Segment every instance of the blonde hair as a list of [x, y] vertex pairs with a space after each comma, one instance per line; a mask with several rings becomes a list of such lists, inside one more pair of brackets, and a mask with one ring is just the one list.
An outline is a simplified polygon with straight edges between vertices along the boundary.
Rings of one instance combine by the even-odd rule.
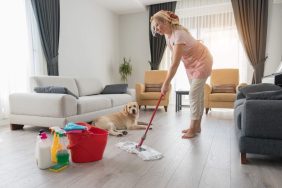
[[179, 23], [179, 17], [174, 13], [170, 11], [160, 10], [160, 11], [156, 13], [150, 18], [151, 26], [151, 31], [153, 36], [155, 36], [156, 32], [156, 30], [154, 24], [154, 20], [158, 20], [163, 23], [168, 22], [171, 26], [173, 30], [185, 30], [187, 32], [189, 31]]

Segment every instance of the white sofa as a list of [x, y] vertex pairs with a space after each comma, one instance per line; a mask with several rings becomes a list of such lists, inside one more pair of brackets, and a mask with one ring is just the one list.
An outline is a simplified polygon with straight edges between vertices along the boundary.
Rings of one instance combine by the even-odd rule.
[[37, 86], [41, 87], [44, 86], [54, 86], [65, 87], [80, 98], [77, 99], [71, 95], [65, 94], [41, 93], [30, 92], [32, 93], [14, 93], [9, 96], [10, 106], [10, 121], [12, 130], [22, 129], [24, 125], [47, 127], [55, 126], [64, 127], [67, 122], [79, 122], [77, 121], [91, 122], [93, 118], [110, 113], [120, 111], [124, 105], [131, 101], [135, 101], [135, 91], [132, 89], [128, 89], [126, 94], [100, 94], [104, 87], [100, 81], [94, 78], [76, 78], [57, 76], [36, 76], [31, 78], [31, 83], [32, 89]]

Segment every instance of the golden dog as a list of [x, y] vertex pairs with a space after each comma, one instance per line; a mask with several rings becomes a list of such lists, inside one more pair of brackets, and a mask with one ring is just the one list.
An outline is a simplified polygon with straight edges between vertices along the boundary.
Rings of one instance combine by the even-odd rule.
[[130, 130], [137, 129], [146, 129], [147, 127], [148, 126], [144, 125], [146, 123], [140, 122], [143, 124], [138, 124], [139, 112], [139, 108], [137, 102], [129, 102], [124, 108], [122, 112], [119, 112], [108, 115], [103, 116], [96, 118], [92, 121], [92, 125], [94, 125], [99, 128], [104, 129], [108, 131], [110, 135], [118, 136], [122, 136], [127, 134], [127, 133], [126, 129]]

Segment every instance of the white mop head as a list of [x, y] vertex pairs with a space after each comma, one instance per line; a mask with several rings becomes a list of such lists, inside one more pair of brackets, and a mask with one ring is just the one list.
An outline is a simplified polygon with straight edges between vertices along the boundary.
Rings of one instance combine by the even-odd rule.
[[115, 145], [118, 147], [123, 150], [127, 151], [127, 152], [135, 154], [144, 160], [155, 160], [160, 159], [164, 156], [161, 153], [147, 146], [143, 145], [142, 146], [140, 150], [135, 147], [139, 144], [138, 143], [129, 141], [125, 142], [121, 142]]

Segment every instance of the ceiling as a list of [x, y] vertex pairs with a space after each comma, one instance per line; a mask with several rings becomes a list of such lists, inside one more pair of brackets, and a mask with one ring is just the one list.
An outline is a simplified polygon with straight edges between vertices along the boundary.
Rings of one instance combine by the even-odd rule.
[[124, 14], [128, 14], [132, 13], [143, 12], [146, 10], [146, 6], [149, 5], [162, 3], [176, 1], [174, 0], [93, 0], [96, 2], [100, 5], [108, 9], [109, 9], [117, 14], [121, 15]]

